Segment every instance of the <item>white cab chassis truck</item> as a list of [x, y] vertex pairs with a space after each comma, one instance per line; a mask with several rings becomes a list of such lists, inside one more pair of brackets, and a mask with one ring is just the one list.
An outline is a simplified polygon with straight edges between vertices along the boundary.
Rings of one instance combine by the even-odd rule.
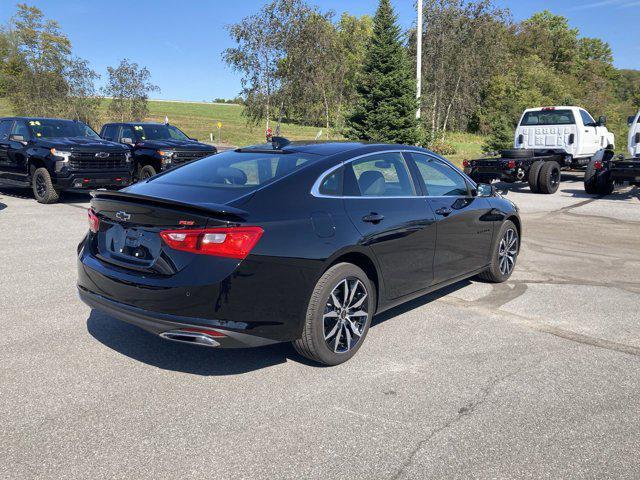
[[621, 185], [627, 182], [633, 185], [640, 186], [640, 110], [636, 115], [628, 118], [629, 129], [628, 142], [628, 152], [631, 158], [625, 159], [623, 155], [616, 156], [612, 148], [603, 149], [594, 156], [589, 163], [585, 172], [584, 185], [585, 191], [591, 194], [606, 195], [612, 193], [616, 185]]
[[603, 149], [614, 146], [614, 136], [606, 127], [606, 117], [601, 117], [596, 121], [585, 109], [574, 106], [553, 106], [527, 109], [523, 112], [514, 135], [514, 150], [501, 150], [499, 158], [486, 158], [463, 162], [465, 172], [478, 182], [488, 183], [497, 179], [508, 182], [527, 181], [532, 192], [550, 194], [556, 192], [559, 187], [562, 169], [586, 167], [593, 156]]

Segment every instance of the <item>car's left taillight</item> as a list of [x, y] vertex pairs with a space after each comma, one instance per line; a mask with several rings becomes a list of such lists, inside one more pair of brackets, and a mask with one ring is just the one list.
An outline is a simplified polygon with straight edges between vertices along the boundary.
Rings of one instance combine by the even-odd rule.
[[97, 233], [99, 230], [99, 226], [100, 222], [98, 217], [95, 212], [91, 207], [89, 210], [88, 208], [88, 218], [89, 228], [92, 233]]
[[180, 230], [167, 230], [160, 232], [160, 236], [168, 246], [176, 250], [191, 252], [191, 253], [225, 257], [239, 259], [244, 259], [256, 245], [264, 232], [261, 227], [251, 226], [247, 227], [232, 227], [190, 230], [186, 229]]

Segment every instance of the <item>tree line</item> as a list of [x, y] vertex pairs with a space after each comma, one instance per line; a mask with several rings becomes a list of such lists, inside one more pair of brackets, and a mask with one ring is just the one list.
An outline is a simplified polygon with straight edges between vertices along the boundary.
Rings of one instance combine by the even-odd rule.
[[[446, 138], [449, 131], [463, 131], [489, 135], [486, 150], [494, 150], [512, 142], [513, 129], [522, 111], [528, 107], [548, 105], [580, 105], [596, 115], [608, 115], [610, 127], [619, 139], [626, 137], [626, 116], [640, 108], [640, 71], [615, 69], [611, 47], [602, 39], [585, 37], [564, 17], [544, 10], [521, 22], [514, 21], [508, 9], [499, 8], [490, 0], [425, 0], [422, 42], [422, 69], [423, 89], [419, 105], [422, 113], [419, 123], [411, 120], [412, 103], [408, 91], [415, 91], [416, 29], [401, 32], [389, 0], [381, 0], [375, 18], [345, 14], [337, 18], [332, 11], [324, 11], [302, 0], [271, 0], [255, 13], [226, 28], [236, 45], [226, 50], [222, 58], [242, 76], [242, 92], [249, 120], [256, 123], [289, 121], [324, 127], [328, 136], [344, 135], [355, 138], [397, 140], [416, 138], [416, 143], [447, 149]], [[406, 125], [396, 124], [410, 122], [411, 133], [407, 136]]]
[[5, 26], [0, 26], [0, 96], [8, 99], [15, 114], [27, 116], [62, 117], [80, 120], [97, 127], [101, 119], [99, 108], [102, 96], [110, 98], [107, 114], [112, 121], [144, 120], [148, 113], [148, 93], [160, 90], [150, 80], [151, 75], [148, 69], [125, 58], [116, 66], [107, 68], [105, 86], [98, 90], [94, 84], [101, 76], [90, 68], [88, 61], [73, 55], [71, 42], [56, 21], [46, 18], [39, 8], [18, 3], [16, 13]]

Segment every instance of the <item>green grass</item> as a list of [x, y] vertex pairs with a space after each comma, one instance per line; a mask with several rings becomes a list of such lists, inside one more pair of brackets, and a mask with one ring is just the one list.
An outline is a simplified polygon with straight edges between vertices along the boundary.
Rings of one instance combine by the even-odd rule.
[[[149, 101], [149, 107], [150, 114], [148, 120], [163, 122], [166, 115], [170, 122], [178, 127], [190, 136], [201, 140], [208, 141], [210, 137], [210, 133], [214, 133], [217, 143], [217, 121], [222, 122], [222, 143], [239, 146], [265, 142], [264, 125], [258, 126], [249, 126], [242, 114], [242, 107], [237, 105], [200, 103], [156, 101]], [[481, 146], [484, 140], [484, 136], [458, 132], [451, 132], [447, 134], [446, 141], [452, 144], [456, 149], [457, 153], [447, 157], [453, 162], [459, 165], [465, 159], [477, 158], [481, 156]], [[313, 139], [321, 128], [310, 127], [284, 123], [281, 127], [281, 134], [292, 140]], [[94, 125], [97, 129], [109, 120], [107, 116], [107, 109], [109, 100], [103, 100], [100, 107], [101, 119], [99, 125]], [[6, 99], [0, 97], [0, 116], [7, 116], [12, 114], [10, 106]]]
[[485, 140], [486, 136], [461, 132], [449, 132], [446, 137], [446, 141], [452, 144], [456, 149], [456, 154], [447, 156], [447, 159], [460, 166], [465, 159], [474, 159], [482, 156], [482, 144]]

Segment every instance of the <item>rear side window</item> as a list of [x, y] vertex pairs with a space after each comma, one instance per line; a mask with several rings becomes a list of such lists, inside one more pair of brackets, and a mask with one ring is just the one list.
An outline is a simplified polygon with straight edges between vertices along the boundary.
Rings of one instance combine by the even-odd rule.
[[416, 192], [405, 160], [401, 153], [382, 153], [367, 156], [349, 163], [345, 168], [345, 194], [349, 196], [394, 197], [415, 196]]
[[464, 178], [453, 168], [446, 164], [426, 155], [416, 154], [412, 154], [420, 175], [426, 188], [428, 196], [467, 196], [469, 193], [467, 184]]
[[340, 168], [326, 176], [322, 181], [319, 188], [319, 193], [323, 195], [332, 196], [342, 196], [342, 186], [343, 172], [342, 168]]
[[557, 125], [568, 125], [575, 124], [575, 118], [571, 110], [561, 109], [559, 110], [552, 110], [532, 111], [525, 113], [520, 126]]
[[230, 151], [201, 159], [170, 171], [150, 181], [165, 184], [206, 187], [217, 187], [252, 190], [298, 170], [307, 163], [323, 158], [317, 155], [298, 153], [276, 153], [240, 152]]

